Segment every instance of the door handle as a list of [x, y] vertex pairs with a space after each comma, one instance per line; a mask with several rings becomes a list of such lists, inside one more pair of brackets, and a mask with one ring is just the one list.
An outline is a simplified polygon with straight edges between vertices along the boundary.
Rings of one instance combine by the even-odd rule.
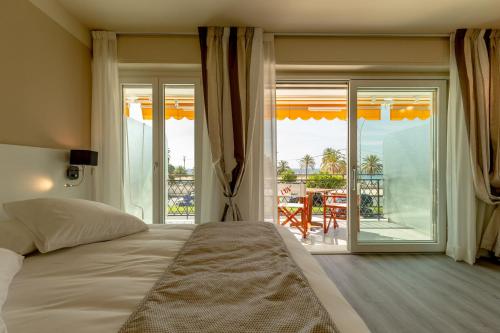
[[355, 167], [353, 167], [351, 171], [351, 189], [352, 191], [356, 191], [357, 187], [357, 168]]

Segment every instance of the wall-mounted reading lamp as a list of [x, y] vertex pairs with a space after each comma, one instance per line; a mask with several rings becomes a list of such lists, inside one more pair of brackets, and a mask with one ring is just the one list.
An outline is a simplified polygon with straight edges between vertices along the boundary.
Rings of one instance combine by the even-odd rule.
[[[70, 166], [68, 167], [66, 175], [69, 180], [75, 180], [80, 179], [79, 183], [73, 184], [65, 184], [66, 187], [70, 187], [79, 186], [83, 182], [85, 174], [85, 166], [88, 165], [93, 166], [97, 166], [98, 162], [98, 153], [94, 151], [86, 150], [70, 150]], [[80, 178], [80, 165], [82, 172], [82, 177]]]

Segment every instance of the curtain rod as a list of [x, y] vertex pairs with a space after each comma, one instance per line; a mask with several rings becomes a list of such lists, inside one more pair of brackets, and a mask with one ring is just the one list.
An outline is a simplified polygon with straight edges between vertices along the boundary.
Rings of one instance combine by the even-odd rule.
[[414, 33], [416, 34], [408, 33], [364, 33], [366, 34], [360, 33], [273, 33], [277, 36], [309, 36], [313, 37], [316, 36], [320, 37], [323, 36], [330, 37], [328, 36], [335, 37], [449, 37], [451, 34], [443, 34], [445, 33], [440, 34], [436, 33], [422, 34]]
[[[427, 34], [395, 33], [373, 33], [369, 34], [353, 33], [297, 33], [275, 32], [274, 35], [277, 36], [282, 36], [291, 37], [295, 36], [314, 37], [423, 37], [421, 38], [430, 37], [450, 37], [450, 33], [431, 33]], [[199, 34], [195, 32], [127, 32], [115, 32], [119, 35], [144, 36], [196, 36]]]

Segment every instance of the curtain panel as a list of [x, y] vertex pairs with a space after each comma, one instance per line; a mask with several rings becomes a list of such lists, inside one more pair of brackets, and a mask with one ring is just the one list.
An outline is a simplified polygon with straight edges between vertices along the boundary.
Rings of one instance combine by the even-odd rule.
[[94, 169], [92, 199], [111, 205], [119, 209], [123, 209], [123, 194], [121, 140], [121, 120], [119, 94], [116, 33], [104, 31], [93, 31], [92, 88], [91, 135], [91, 148], [99, 153], [99, 165]]
[[446, 254], [453, 258], [471, 264], [475, 262], [477, 247], [476, 235], [478, 234], [476, 221], [477, 211], [477, 206], [480, 202], [476, 198], [472, 176], [472, 171], [468, 146], [468, 140], [465, 123], [465, 116], [463, 110], [463, 105], [454, 50], [454, 33], [450, 39], [450, 70], [449, 93], [447, 120], [447, 164], [446, 168], [447, 194], [447, 217], [448, 225]]
[[266, 33], [263, 37], [264, 84], [263, 129], [262, 139], [263, 141], [263, 147], [262, 166], [263, 164], [262, 176], [264, 180], [263, 185], [263, 220], [272, 222], [277, 221], [277, 183], [276, 160], [277, 156], [276, 139], [276, 77], [274, 43], [274, 34]]
[[[204, 104], [205, 108], [205, 120], [210, 147], [212, 166], [224, 197], [224, 205], [220, 220], [236, 220], [249, 219], [250, 215], [262, 215], [262, 184], [261, 170], [263, 106], [263, 34], [261, 29], [255, 28], [199, 27], [199, 37], [201, 53]], [[256, 199], [258, 212], [253, 214], [254, 208], [250, 209]], [[204, 198], [210, 194], [203, 193]], [[242, 214], [241, 207], [246, 215]]]
[[[448, 220], [450, 227], [448, 252], [457, 259], [472, 263], [482, 249], [500, 256], [500, 151], [500, 48], [499, 31], [484, 29], [460, 29], [452, 37], [450, 91], [450, 103], [448, 132], [448, 177], [456, 176], [448, 181], [448, 205]], [[478, 201], [466, 195], [457, 194], [460, 191], [467, 191], [471, 183]], [[463, 211], [464, 207], [470, 207], [468, 212]], [[464, 153], [468, 158], [468, 164], [464, 158]], [[459, 215], [461, 210], [464, 215]]]

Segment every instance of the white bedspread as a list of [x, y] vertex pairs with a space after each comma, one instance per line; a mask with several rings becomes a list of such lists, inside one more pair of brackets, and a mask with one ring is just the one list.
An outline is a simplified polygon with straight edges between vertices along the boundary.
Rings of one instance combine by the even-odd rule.
[[[63, 333], [67, 332], [78, 333], [82, 332], [103, 333], [117, 332], [127, 318], [168, 265], [192, 232], [194, 225], [154, 225], [147, 231], [111, 241], [91, 244], [27, 257], [21, 270], [12, 282], [8, 298], [3, 310], [4, 317], [9, 333]], [[287, 229], [279, 229], [294, 259], [303, 270], [317, 296], [334, 319], [341, 332], [369, 332], [364, 323], [340, 293], [334, 284], [325, 274], [317, 262], [306, 251]]]

